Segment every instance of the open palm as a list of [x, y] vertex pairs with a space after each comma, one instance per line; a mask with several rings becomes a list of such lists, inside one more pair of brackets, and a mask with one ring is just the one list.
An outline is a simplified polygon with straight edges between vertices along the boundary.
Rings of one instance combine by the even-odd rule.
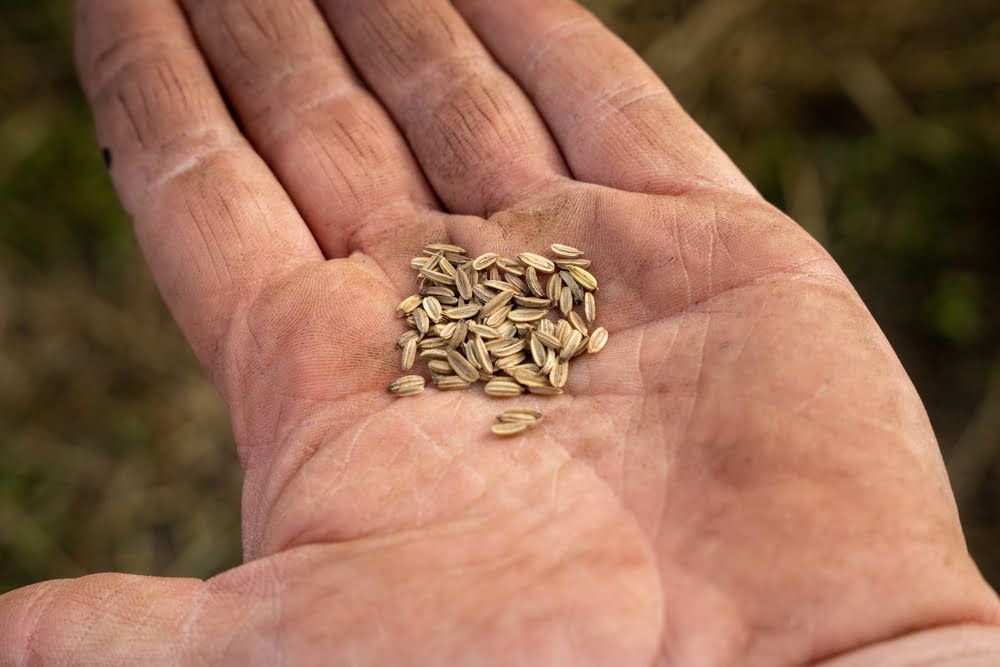
[[[0, 597], [0, 663], [130, 664], [779, 665], [822, 659], [927, 628], [997, 623], [998, 603], [968, 557], [936, 443], [919, 399], [879, 329], [833, 260], [794, 223], [765, 203], [634, 54], [571, 1], [395, 0], [184, 1], [82, 0], [78, 8], [78, 63], [116, 184], [161, 290], [230, 409], [245, 474], [244, 543], [248, 564], [206, 582], [108, 575], [41, 584]], [[414, 288], [409, 258], [432, 241], [458, 243], [471, 253], [541, 251], [558, 241], [586, 249], [601, 284], [598, 319], [612, 334], [605, 352], [576, 360], [565, 395], [498, 401], [476, 388], [396, 399], [384, 391], [398, 371], [396, 303]], [[518, 439], [501, 441], [488, 434], [494, 414], [512, 404], [538, 407], [544, 422]], [[208, 68], [233, 106], [238, 129]]]

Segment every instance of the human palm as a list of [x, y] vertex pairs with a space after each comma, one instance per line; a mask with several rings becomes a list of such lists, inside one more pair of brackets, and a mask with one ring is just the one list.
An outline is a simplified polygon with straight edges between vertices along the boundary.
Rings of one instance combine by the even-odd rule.
[[[0, 598], [0, 663], [50, 663], [779, 665], [818, 660], [920, 630], [952, 626], [975, 639], [999, 618], [997, 602], [968, 557], [936, 444], [919, 399], [882, 334], [833, 260], [795, 224], [764, 202], [634, 55], [570, 2], [406, 1], [183, 2], [197, 45], [180, 10], [169, 3], [90, 0], [78, 3], [78, 62], [101, 138], [113, 154], [112, 175], [164, 296], [230, 409], [244, 472], [244, 545], [248, 563], [206, 582], [103, 575], [24, 588]], [[398, 372], [396, 304], [414, 288], [409, 257], [432, 240], [511, 255], [562, 241], [587, 250], [599, 282], [598, 319], [612, 334], [604, 352], [575, 360], [565, 395], [496, 400], [477, 389], [394, 398], [384, 388]], [[488, 434], [494, 414], [515, 403], [534, 405], [546, 415], [538, 427], [511, 441]], [[206, 58], [244, 133], [238, 133], [201, 58]]]

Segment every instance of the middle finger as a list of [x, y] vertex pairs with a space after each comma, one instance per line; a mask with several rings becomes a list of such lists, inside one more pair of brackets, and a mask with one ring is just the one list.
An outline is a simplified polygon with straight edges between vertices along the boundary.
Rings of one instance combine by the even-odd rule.
[[435, 190], [450, 211], [487, 216], [533, 196], [551, 193], [565, 183], [568, 171], [556, 145], [540, 116], [524, 93], [498, 65], [448, 0], [321, 0], [321, 4], [336, 35], [357, 68], [402, 129]]

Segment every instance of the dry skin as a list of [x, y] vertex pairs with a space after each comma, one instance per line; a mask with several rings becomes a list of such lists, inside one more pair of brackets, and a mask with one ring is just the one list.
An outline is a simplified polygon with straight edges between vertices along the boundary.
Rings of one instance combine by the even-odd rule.
[[[607, 344], [608, 332], [601, 326], [589, 331], [596, 318], [595, 294], [599, 285], [582, 250], [563, 244], [551, 245], [554, 260], [532, 252], [521, 252], [516, 261], [489, 251], [471, 260], [462, 247], [434, 242], [424, 247], [424, 256], [412, 258], [410, 265], [417, 273], [419, 293], [406, 297], [397, 308], [397, 316], [405, 317], [410, 329], [399, 338], [396, 345], [402, 349], [401, 369], [408, 372], [418, 360], [425, 361], [433, 382], [439, 390], [466, 389], [481, 381], [487, 394], [498, 399], [518, 396], [527, 391], [539, 395], [561, 395], [569, 379], [570, 364], [580, 353], [597, 353]], [[535, 425], [542, 413], [526, 408], [512, 408], [501, 414], [491, 432], [501, 436], [516, 435]], [[389, 391], [398, 396], [411, 396], [422, 392], [426, 383], [420, 375], [406, 375], [389, 384]], [[574, 309], [580, 305], [583, 316]]]

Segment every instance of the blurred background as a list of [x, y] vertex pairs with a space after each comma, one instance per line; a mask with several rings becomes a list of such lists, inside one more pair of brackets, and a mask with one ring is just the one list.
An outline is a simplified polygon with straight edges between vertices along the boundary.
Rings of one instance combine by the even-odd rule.
[[[1000, 583], [1000, 265], [1000, 9], [995, 0], [901, 0], [821, 2], [814, 0], [591, 0], [588, 4], [643, 55], [769, 200], [790, 213], [833, 252], [891, 339], [927, 404], [956, 488], [971, 549], [994, 587]], [[107, 570], [206, 577], [239, 562], [239, 471], [225, 414], [158, 298], [109, 183], [71, 67], [70, 0], [0, 0], [0, 565], [0, 592], [38, 580]]]

